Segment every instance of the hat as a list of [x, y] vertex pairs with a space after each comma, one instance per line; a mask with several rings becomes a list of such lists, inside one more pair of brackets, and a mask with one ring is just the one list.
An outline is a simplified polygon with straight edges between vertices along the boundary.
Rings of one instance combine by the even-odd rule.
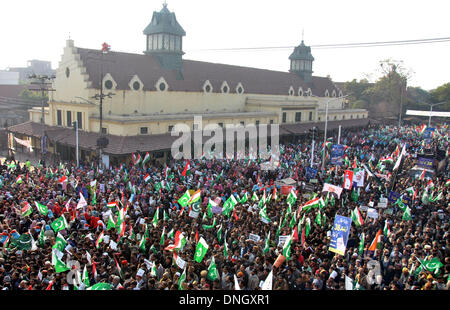
[[238, 278], [239, 277], [243, 277], [244, 273], [243, 275], [243, 271], [242, 273], [241, 271], [237, 273]]
[[409, 272], [408, 268], [404, 267], [402, 270], [402, 272]]

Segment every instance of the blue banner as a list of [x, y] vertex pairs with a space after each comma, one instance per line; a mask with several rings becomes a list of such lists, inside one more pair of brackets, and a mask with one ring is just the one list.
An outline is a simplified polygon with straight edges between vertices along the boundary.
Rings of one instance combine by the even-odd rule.
[[417, 166], [423, 168], [429, 169], [433, 169], [433, 165], [434, 161], [433, 159], [423, 158], [424, 157], [419, 157], [418, 159]]
[[331, 151], [331, 164], [334, 165], [342, 165], [343, 161], [344, 150], [343, 145], [337, 144], [339, 145], [333, 145]]
[[[397, 192], [391, 191], [389, 194], [388, 201], [392, 203], [395, 203], [397, 200], [401, 195], [401, 194]], [[411, 199], [409, 196], [405, 195], [403, 195], [402, 200], [403, 203], [409, 206], [411, 205]]]
[[435, 130], [435, 128], [426, 128], [424, 134], [424, 139], [429, 140], [431, 140], [433, 135], [433, 133]]
[[309, 168], [311, 167], [306, 167], [305, 174], [306, 179], [311, 179], [315, 178], [315, 177], [317, 173], [317, 169]]
[[331, 238], [330, 242], [329, 251], [333, 252], [340, 255], [344, 255], [346, 249], [347, 243], [352, 221], [351, 218], [338, 215], [336, 215], [331, 234]]

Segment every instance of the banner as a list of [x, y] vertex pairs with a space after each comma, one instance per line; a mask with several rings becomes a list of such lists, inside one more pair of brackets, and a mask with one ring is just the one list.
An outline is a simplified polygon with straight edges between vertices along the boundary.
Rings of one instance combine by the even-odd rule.
[[283, 246], [285, 242], [289, 237], [289, 235], [283, 235], [279, 236], [279, 241], [277, 246]]
[[330, 251], [343, 256], [345, 252], [352, 221], [351, 218], [338, 215], [336, 215], [332, 230], [330, 243], [329, 250]]
[[14, 138], [17, 143], [22, 145], [30, 149], [30, 153], [31, 152], [33, 151], [30, 141], [26, 140], [22, 140], [17, 138], [18, 137], [14, 137]]
[[212, 209], [211, 208], [213, 214], [222, 214], [223, 209], [222, 208], [217, 206], [213, 206]]
[[343, 187], [344, 188], [350, 190], [352, 188], [353, 182], [353, 171], [347, 170], [345, 170], [344, 180]]
[[257, 242], [260, 240], [260, 236], [255, 234], [250, 233], [249, 236], [249, 238], [248, 239], [252, 241]]
[[359, 169], [355, 171], [354, 176], [353, 182], [355, 182], [358, 188], [359, 187], [363, 187], [364, 185], [365, 170], [361, 169]]
[[336, 186], [328, 183], [324, 183], [323, 190], [321, 191], [326, 192], [334, 193], [336, 194], [339, 199], [342, 192], [342, 187]]
[[311, 167], [306, 167], [305, 174], [305, 176], [307, 180], [315, 178], [315, 177], [317, 173], [317, 169], [309, 168]]
[[427, 127], [424, 132], [424, 139], [428, 140], [427, 143], [430, 143], [431, 138], [432, 139], [435, 129], [436, 128]]
[[433, 159], [423, 158], [424, 157], [419, 157], [418, 159], [417, 166], [423, 168], [429, 169], [433, 169], [433, 165], [434, 161]]
[[281, 195], [289, 195], [289, 194], [293, 188], [292, 186], [281, 186]]
[[[389, 202], [394, 203], [398, 200], [397, 199], [401, 196], [401, 194], [397, 192], [391, 191], [389, 194], [388, 198]], [[411, 206], [411, 199], [409, 196], [405, 195], [403, 195], [402, 200], [403, 203], [409, 206]]]
[[337, 144], [339, 145], [333, 145], [331, 151], [331, 164], [333, 165], [337, 165], [341, 166], [343, 163], [343, 158], [344, 150], [343, 145]]

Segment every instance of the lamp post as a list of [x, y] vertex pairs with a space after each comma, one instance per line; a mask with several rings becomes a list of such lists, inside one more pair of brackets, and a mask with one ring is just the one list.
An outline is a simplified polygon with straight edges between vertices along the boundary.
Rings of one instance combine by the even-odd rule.
[[330, 99], [327, 100], [326, 107], [325, 123], [324, 136], [324, 149], [322, 161], [322, 170], [324, 170], [325, 164], [325, 147], [327, 135], [327, 130], [328, 114], [328, 110], [329, 102], [336, 100], [345, 98], [349, 96], [351, 94], [347, 94], [347, 95]]
[[435, 106], [446, 103], [446, 101], [442, 102], [432, 104], [434, 103], [428, 103], [426, 104], [430, 105], [430, 111], [429, 118], [428, 127], [432, 126], [431, 125], [431, 120], [433, 108]]

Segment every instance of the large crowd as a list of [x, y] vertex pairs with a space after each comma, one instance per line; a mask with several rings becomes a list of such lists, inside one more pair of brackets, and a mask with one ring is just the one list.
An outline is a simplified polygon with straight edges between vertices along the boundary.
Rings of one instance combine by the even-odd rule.
[[[273, 171], [260, 169], [261, 161], [256, 159], [234, 160], [205, 159], [187, 160], [168, 160], [166, 164], [136, 161], [103, 170], [90, 163], [83, 163], [77, 168], [72, 162], [50, 167], [11, 160], [0, 161], [0, 290], [85, 290], [89, 289], [138, 290], [260, 290], [269, 276], [273, 279], [271, 288], [275, 290], [445, 290], [449, 288], [450, 257], [449, 218], [450, 178], [445, 166], [433, 174], [411, 173], [422, 153], [442, 151], [448, 157], [450, 131], [447, 126], [437, 126], [434, 134], [428, 142], [418, 126], [391, 126], [371, 125], [366, 128], [344, 130], [339, 138], [344, 147], [344, 160], [341, 166], [330, 164], [331, 144], [337, 144], [337, 134], [328, 133], [331, 137], [325, 145], [317, 137], [314, 160], [311, 167], [311, 136], [305, 136], [295, 142], [281, 145], [279, 164]], [[344, 256], [329, 250], [332, 227], [336, 214], [353, 219]], [[342, 187], [344, 170], [365, 169], [364, 186], [354, 183], [351, 190], [344, 189], [339, 197], [323, 190], [324, 183]], [[402, 194], [400, 201], [389, 201], [385, 207], [377, 205], [391, 192]], [[318, 197], [325, 203], [308, 209], [302, 206]], [[284, 179], [293, 179], [295, 183], [292, 188], [279, 186]], [[197, 257], [199, 244], [207, 246], [206, 252]], [[323, 151], [327, 152], [325, 170], [321, 169]], [[195, 202], [187, 204], [182, 198], [187, 193]], [[317, 175], [310, 177], [307, 167], [317, 170]], [[354, 216], [356, 208], [363, 223], [358, 223]], [[398, 156], [402, 156], [401, 165], [394, 170]], [[290, 240], [289, 245], [279, 241], [281, 236]], [[406, 207], [401, 201], [407, 196], [410, 202]], [[376, 210], [377, 215], [369, 214], [368, 207]]]

